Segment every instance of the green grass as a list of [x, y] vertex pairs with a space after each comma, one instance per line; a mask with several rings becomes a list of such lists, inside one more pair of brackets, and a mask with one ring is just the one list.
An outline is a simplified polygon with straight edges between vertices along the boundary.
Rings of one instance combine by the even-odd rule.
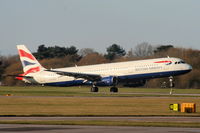
[[37, 120], [33, 121], [11, 121], [7, 120], [9, 121], [0, 121], [0, 124], [29, 124], [46, 125], [84, 125], [107, 126], [134, 126], [157, 127], [187, 127], [196, 128], [200, 128], [200, 123], [188, 122], [143, 122], [125, 121], [108, 121], [92, 120], [74, 121], [35, 121]]
[[[25, 87], [10, 87], [0, 86], [0, 116], [191, 116], [200, 117], [200, 98], [197, 96], [186, 96], [188, 95], [181, 96], [169, 95], [169, 89], [136, 88], [119, 88], [119, 93], [110, 93], [108, 87], [101, 87], [99, 93], [93, 93], [89, 92], [90, 87], [42, 87], [38, 86], [32, 87], [33, 86]], [[200, 123], [186, 122], [149, 122], [119, 121], [104, 121], [98, 120], [94, 121], [90, 120], [76, 121], [25, 121], [21, 120], [17, 121], [1, 121], [0, 119], [0, 124], [39, 124], [80, 125], [90, 125], [133, 126], [159, 126], [182, 127], [200, 127]], [[197, 113], [186, 113], [176, 112], [169, 110], [169, 104], [174, 103], [182, 103], [185, 102], [192, 102], [196, 103], [197, 109]], [[174, 93], [183, 94], [200, 94], [200, 89], [175, 89]], [[12, 94], [12, 96], [4, 96], [7, 94]]]
[[[179, 115], [187, 116], [200, 116], [199, 97], [189, 96], [171, 96], [167, 93], [169, 93], [169, 89], [149, 89], [139, 88], [120, 88], [120, 93], [115, 93], [117, 94], [110, 93], [108, 88], [104, 87], [100, 89], [100, 93], [89, 93], [89, 87], [25, 87], [4, 87], [0, 86], [0, 115], [32, 116], [86, 116], [111, 116], [115, 115], [122, 116], [133, 116], [137, 115], [152, 116], [181, 116]], [[192, 102], [196, 103], [197, 107], [197, 113], [188, 114], [184, 113], [170, 111], [168, 107], [172, 103], [182, 103], [185, 102]], [[181, 89], [183, 90], [176, 89], [175, 92], [184, 94], [191, 93], [200, 93], [200, 90], [194, 89]], [[150, 93], [161, 93], [165, 95], [160, 95], [152, 94]], [[145, 93], [143, 94], [127, 93], [128, 92]], [[3, 96], [7, 94], [11, 94], [14, 96]]]
[[[119, 93], [110, 93], [109, 91], [109, 87], [99, 87], [99, 93], [90, 93], [90, 87], [85, 86], [81, 87], [43, 87], [39, 86], [31, 87], [33, 86], [23, 87], [10, 87], [0, 86], [0, 95], [13, 94], [11, 95], [18, 96], [93, 96], [114, 96], [119, 97], [119, 96], [123, 97], [130, 96], [161, 96], [159, 95], [160, 93], [164, 96], [169, 96], [169, 93], [170, 89], [161, 89], [143, 88], [119, 88]], [[174, 94], [200, 94], [200, 89], [174, 89]], [[142, 94], [133, 94], [135, 93], [144, 93]], [[170, 96], [173, 97], [173, 96], [174, 95]]]
[[[200, 116], [199, 98], [194, 97], [179, 98], [181, 97], [174, 98], [176, 97], [14, 97], [0, 97], [0, 115], [6, 115], [29, 116], [134, 116], [138, 115], [145, 116], [183, 116], [181, 115], [188, 116]], [[197, 113], [189, 113], [191, 114], [176, 112], [169, 110], [169, 104], [174, 103], [182, 103], [185, 102], [192, 102], [196, 103], [197, 107]]]

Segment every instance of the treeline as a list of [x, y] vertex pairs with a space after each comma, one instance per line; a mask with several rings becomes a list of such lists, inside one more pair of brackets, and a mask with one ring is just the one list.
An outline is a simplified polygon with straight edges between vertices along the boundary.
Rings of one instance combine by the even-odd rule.
[[[66, 47], [52, 46], [54, 47], [47, 47], [44, 45], [40, 45], [34, 55], [40, 62], [45, 68], [56, 68], [73, 66], [77, 65], [79, 66], [84, 65], [99, 64], [104, 63], [119, 62], [135, 60], [155, 58], [163, 57], [167, 57], [167, 56], [180, 58], [184, 60], [188, 63], [192, 65], [193, 71], [185, 75], [175, 77], [176, 88], [200, 88], [200, 50], [187, 49], [183, 48], [176, 48], [172, 45], [164, 45], [156, 46], [145, 42], [137, 45], [134, 48], [127, 51], [117, 44], [113, 44], [107, 48], [105, 54], [100, 53], [90, 48], [78, 49], [74, 46]], [[24, 83], [20, 81], [16, 80], [12, 77], [7, 77], [3, 75], [12, 74], [18, 74], [23, 73], [21, 63], [17, 54], [16, 56], [11, 56], [7, 57], [3, 56], [0, 56], [0, 76], [1, 84], [6, 85], [24, 85]], [[163, 78], [159, 79], [153, 79], [148, 81], [145, 87], [160, 87], [164, 81], [168, 82], [168, 78]]]

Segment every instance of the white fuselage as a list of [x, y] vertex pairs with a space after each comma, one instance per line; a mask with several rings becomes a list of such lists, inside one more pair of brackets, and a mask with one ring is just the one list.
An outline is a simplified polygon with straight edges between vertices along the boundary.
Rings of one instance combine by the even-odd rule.
[[[78, 66], [65, 68], [53, 69], [56, 70], [70, 72], [82, 73], [93, 74], [98, 74], [102, 76], [100, 77], [116, 76], [117, 77], [126, 79], [126, 77], [131, 77], [134, 81], [134, 78], [137, 79], [139, 78], [144, 79], [156, 78], [161, 77], [165, 77], [174, 76], [186, 73], [190, 71], [191, 71], [192, 67], [188, 64], [184, 63], [181, 59], [177, 58], [159, 58], [155, 59], [141, 60], [135, 61], [121, 62], [115, 63], [111, 63], [94, 65], [82, 66]], [[31, 76], [34, 78], [32, 79], [23, 79], [28, 81], [26, 82], [33, 82], [37, 83], [42, 84], [65, 82], [69, 81], [74, 82], [77, 80], [82, 80], [83, 83], [85, 79], [76, 79], [73, 77], [60, 75], [54, 72], [44, 71], [45, 70], [35, 73], [31, 73], [26, 76]]]

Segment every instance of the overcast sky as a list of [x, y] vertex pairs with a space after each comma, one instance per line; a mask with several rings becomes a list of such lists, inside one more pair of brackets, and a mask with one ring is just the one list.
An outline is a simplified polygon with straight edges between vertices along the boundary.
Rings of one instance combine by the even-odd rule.
[[118, 44], [128, 50], [139, 43], [146, 42], [153, 44], [161, 44], [166, 45], [171, 44], [180, 47], [200, 49], [200, 0], [0, 0], [0, 54], [7, 55], [17, 54], [16, 45], [19, 44], [26, 44], [34, 53], [39, 45], [44, 44], [47, 46], [51, 46], [58, 45], [67, 47], [73, 45], [80, 49], [83, 48], [93, 48], [97, 51], [101, 52], [105, 52], [107, 47], [114, 43]]

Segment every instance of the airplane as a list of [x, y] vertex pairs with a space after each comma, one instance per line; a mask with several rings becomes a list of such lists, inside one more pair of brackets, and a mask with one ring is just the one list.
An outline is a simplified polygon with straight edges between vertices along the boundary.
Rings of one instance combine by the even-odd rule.
[[192, 66], [186, 63], [181, 59], [172, 57], [151, 59], [132, 61], [112, 63], [100, 64], [95, 65], [79, 66], [69, 67], [65, 68], [49, 69], [44, 68], [31, 53], [26, 47], [25, 45], [17, 45], [19, 55], [23, 68], [24, 73], [16, 76], [16, 79], [21, 80], [27, 83], [33, 83], [40, 84], [44, 86], [46, 85], [51, 86], [66, 86], [87, 85], [91, 85], [91, 92], [99, 92], [98, 86], [111, 86], [110, 92], [118, 92], [117, 85], [121, 84], [124, 85], [130, 84], [134, 86], [141, 86], [145, 85], [146, 81], [150, 79], [157, 78], [170, 77], [170, 81], [172, 81], [172, 77], [175, 76], [185, 74], [192, 70]]

